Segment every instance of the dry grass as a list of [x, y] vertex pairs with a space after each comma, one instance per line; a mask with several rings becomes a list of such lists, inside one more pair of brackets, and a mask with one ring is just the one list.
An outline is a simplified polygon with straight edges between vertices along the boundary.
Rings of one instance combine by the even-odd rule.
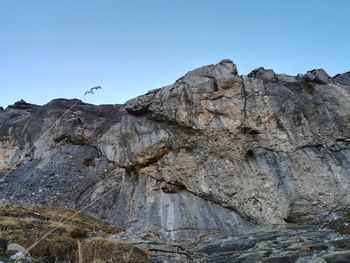
[[17, 218], [3, 217], [1, 218], [0, 219], [0, 229], [5, 229], [12, 228], [10, 229], [20, 228], [20, 225], [19, 225], [17, 220], [15, 219]]
[[108, 240], [103, 239], [99, 238], [95, 238], [87, 241], [83, 245], [83, 250], [82, 248], [83, 256], [83, 262], [88, 263], [107, 263], [111, 262], [126, 263], [130, 263], [134, 262], [145, 263], [149, 262], [148, 257], [148, 251], [141, 249], [136, 247], [131, 244], [123, 243], [119, 243], [117, 244]]
[[[46, 221], [57, 225], [57, 222], [61, 222], [69, 218], [75, 214], [75, 211], [63, 208], [39, 206], [25, 206], [9, 205], [1, 212], [0, 217], [11, 218], [15, 218], [20, 221], [33, 220], [31, 221], [35, 223], [47, 225]], [[99, 230], [108, 233], [118, 233], [122, 230], [88, 216], [83, 214], [77, 214], [64, 225], [69, 228], [74, 227], [72, 228], [79, 227], [88, 231], [95, 231]]]
[[[108, 252], [111, 259], [120, 252], [120, 255], [124, 256], [131, 251], [126, 248], [124, 244], [118, 244], [102, 239], [108, 235], [121, 232], [122, 230], [83, 214], [78, 214], [66, 223], [60, 223], [74, 215], [75, 212], [68, 209], [53, 207], [46, 207], [24, 206], [8, 205], [0, 214], [0, 235], [1, 239], [17, 243], [27, 248], [49, 231], [57, 227], [57, 229], [30, 251], [32, 257], [38, 259], [34, 262], [76, 262], [77, 256], [77, 242], [70, 235], [73, 230], [78, 228], [85, 232], [90, 236], [98, 236], [100, 239], [92, 238], [88, 238], [83, 244], [84, 247], [92, 247], [94, 243], [98, 245], [98, 249], [92, 251], [104, 251], [104, 256]], [[130, 245], [133, 251], [130, 255], [140, 257], [142, 251]], [[147, 261], [119, 261], [122, 262], [149, 262]], [[106, 259], [101, 258], [101, 262], [117, 262], [115, 261], [102, 261]], [[117, 249], [118, 253], [112, 249]], [[86, 254], [89, 251], [85, 249]], [[94, 261], [85, 261], [88, 262], [96, 262]], [[101, 240], [96, 243], [96, 240]], [[108, 244], [107, 248], [104, 247]]]
[[48, 229], [51, 229], [56, 228], [56, 231], [59, 232], [66, 233], [64, 232], [68, 233], [74, 230], [75, 228], [75, 226], [74, 225], [67, 222], [68, 223], [63, 224], [59, 222], [53, 222], [48, 225]]

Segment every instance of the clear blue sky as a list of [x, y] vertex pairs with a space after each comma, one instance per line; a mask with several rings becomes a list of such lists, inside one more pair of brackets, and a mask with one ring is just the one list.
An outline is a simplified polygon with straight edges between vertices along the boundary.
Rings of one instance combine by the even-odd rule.
[[261, 66], [272, 68], [278, 73], [297, 74], [315, 68], [323, 68], [332, 75], [350, 70], [350, 0], [170, 0], [0, 0], [0, 106], [6, 106], [22, 98], [31, 103], [44, 104], [54, 98], [62, 97], [71, 98], [79, 97], [90, 87], [100, 85], [103, 89], [94, 95], [88, 97], [86, 101], [94, 104], [121, 103], [145, 92], [171, 83], [188, 71], [199, 66], [216, 63], [223, 58], [230, 58], [236, 63], [241, 74], [246, 74], [255, 68]]

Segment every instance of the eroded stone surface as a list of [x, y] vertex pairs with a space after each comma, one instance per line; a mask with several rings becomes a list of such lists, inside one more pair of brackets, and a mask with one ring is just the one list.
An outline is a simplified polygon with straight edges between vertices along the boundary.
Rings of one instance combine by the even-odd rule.
[[[292, 223], [317, 223], [337, 217], [349, 211], [350, 161], [350, 86], [347, 72], [331, 78], [324, 70], [313, 70], [304, 75], [290, 76], [259, 67], [246, 76], [238, 74], [236, 66], [231, 60], [223, 60], [217, 64], [202, 67], [191, 71], [171, 85], [151, 91], [122, 105], [89, 105], [76, 100], [55, 100], [41, 107], [21, 101], [0, 112], [0, 197], [3, 203], [10, 202], [32, 204], [51, 204], [80, 209], [94, 202], [85, 210], [92, 215], [139, 234], [152, 232], [165, 240], [179, 240], [205, 232], [227, 229], [234, 229], [239, 232], [256, 226]], [[259, 253], [250, 257], [259, 257]]]
[[338, 263], [350, 261], [349, 238], [328, 230], [321, 231], [317, 228], [311, 227], [304, 228], [288, 229], [277, 229], [253, 230], [247, 233], [241, 234], [227, 232], [199, 238], [194, 242], [189, 245], [193, 251], [197, 251], [197, 262], [243, 263], [249, 263], [253, 262], [258, 263], [316, 263], [333, 262]]

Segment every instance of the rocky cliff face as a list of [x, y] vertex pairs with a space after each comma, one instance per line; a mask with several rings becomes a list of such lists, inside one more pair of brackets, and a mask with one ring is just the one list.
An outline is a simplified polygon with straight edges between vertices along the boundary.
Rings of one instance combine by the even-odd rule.
[[339, 216], [350, 210], [350, 73], [330, 77], [324, 70], [313, 70], [304, 75], [290, 76], [259, 68], [246, 75], [238, 75], [236, 65], [229, 60], [224, 60], [217, 64], [203, 67], [191, 71], [171, 85], [157, 90], [153, 90], [122, 105], [104, 105], [96, 106], [73, 100], [57, 99], [41, 107], [21, 101], [0, 112], [0, 167], [2, 174], [0, 189], [0, 198], [3, 203], [38, 204], [50, 204], [79, 209], [94, 201], [86, 212], [115, 225], [143, 235], [152, 233], [168, 240], [180, 240], [193, 234], [226, 229], [245, 230], [256, 226], [293, 223], [316, 223]]

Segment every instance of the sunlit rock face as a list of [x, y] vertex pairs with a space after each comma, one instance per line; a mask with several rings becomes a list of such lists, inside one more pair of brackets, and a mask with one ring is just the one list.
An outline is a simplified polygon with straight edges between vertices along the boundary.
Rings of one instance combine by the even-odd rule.
[[91, 105], [75, 100], [57, 99], [41, 107], [21, 101], [0, 112], [0, 170], [2, 177], [0, 188], [0, 201], [31, 204], [51, 204], [80, 209], [93, 202], [86, 210], [90, 214], [136, 233], [153, 233], [170, 240], [177, 240], [204, 232], [227, 229], [244, 230], [255, 226], [294, 223], [314, 223], [335, 217], [349, 211], [350, 199], [350, 85], [348, 72], [331, 78], [323, 69], [309, 71], [306, 75], [290, 76], [261, 68], [256, 69], [246, 76], [238, 74], [236, 65], [230, 60], [223, 60], [217, 64], [202, 67], [191, 71], [169, 86], [151, 91], [122, 105]]

